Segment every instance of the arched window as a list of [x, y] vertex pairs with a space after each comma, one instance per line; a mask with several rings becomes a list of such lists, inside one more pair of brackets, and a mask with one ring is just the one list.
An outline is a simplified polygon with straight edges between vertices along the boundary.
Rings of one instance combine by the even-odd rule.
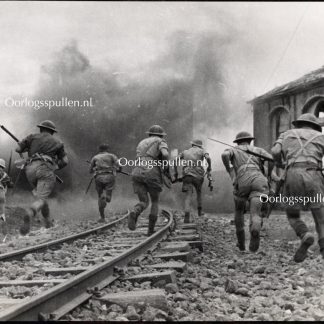
[[324, 126], [324, 99], [322, 100], [321, 100], [316, 104], [314, 113], [319, 119], [321, 125]]
[[317, 117], [319, 118], [319, 121], [322, 126], [324, 126], [324, 96], [320, 95], [316, 95], [307, 100], [302, 110], [302, 113], [312, 113]]
[[273, 142], [278, 138], [281, 133], [289, 129], [290, 127], [290, 118], [289, 111], [286, 107], [280, 106], [282, 107], [278, 107], [274, 108], [270, 114], [270, 118], [271, 132], [272, 142]]

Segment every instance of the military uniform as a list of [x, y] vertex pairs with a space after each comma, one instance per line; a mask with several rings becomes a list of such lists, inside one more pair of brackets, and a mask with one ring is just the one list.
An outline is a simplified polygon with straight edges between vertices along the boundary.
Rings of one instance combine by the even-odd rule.
[[151, 209], [149, 219], [151, 225], [149, 225], [148, 235], [152, 234], [158, 215], [158, 205], [160, 192], [162, 191], [163, 185], [162, 173], [161, 168], [158, 164], [161, 159], [162, 150], [166, 150], [168, 153], [168, 146], [166, 141], [160, 136], [164, 136], [165, 134], [162, 128], [157, 125], [153, 125], [147, 133], [151, 136], [142, 140], [137, 146], [136, 153], [137, 166], [132, 170], [132, 179], [134, 191], [138, 196], [139, 202], [134, 207], [129, 219], [129, 227], [132, 231], [135, 229], [137, 218], [149, 205], [149, 196], [151, 200]]
[[308, 232], [308, 228], [300, 217], [300, 209], [311, 209], [315, 222], [316, 228], [319, 238], [319, 244], [322, 255], [324, 258], [324, 205], [322, 201], [316, 199], [317, 195], [324, 195], [324, 179], [321, 171], [322, 167], [322, 161], [324, 154], [324, 136], [321, 132], [321, 127], [318, 123], [317, 118], [313, 115], [308, 113], [302, 115], [292, 123], [298, 128], [288, 130], [280, 135], [272, 150], [273, 155], [280, 161], [282, 157], [286, 163], [284, 179], [283, 195], [287, 197], [301, 197], [307, 201], [306, 205], [298, 199], [294, 201], [292, 205], [286, 204], [286, 209], [288, 220], [296, 235], [301, 239], [301, 243], [295, 254], [294, 259], [297, 262], [301, 262], [306, 258], [308, 249], [314, 242], [314, 238], [312, 234]]
[[95, 171], [95, 180], [96, 190], [98, 194], [98, 202], [99, 210], [101, 218], [100, 221], [104, 221], [105, 217], [104, 212], [106, 206], [111, 200], [112, 192], [115, 187], [116, 170], [120, 168], [117, 156], [113, 154], [106, 152], [101, 152], [92, 158], [90, 168], [90, 172]]
[[5, 165], [5, 161], [2, 159], [0, 159], [0, 220], [6, 221], [5, 213], [5, 209], [6, 197], [7, 187], [11, 185], [11, 180], [7, 173], [4, 171]]
[[[260, 197], [264, 194], [269, 194], [269, 186], [268, 181], [264, 173], [264, 167], [261, 158], [248, 153], [246, 151], [252, 152], [270, 159], [272, 159], [271, 155], [263, 149], [258, 147], [252, 146], [248, 144], [255, 138], [246, 132], [239, 132], [233, 142], [239, 145], [234, 148], [226, 149], [222, 156], [223, 162], [232, 179], [234, 189], [235, 215], [235, 219], [236, 233], [240, 250], [245, 250], [244, 214], [245, 210], [246, 202], [250, 201], [250, 232], [251, 236], [249, 248], [254, 253], [258, 250], [260, 241], [260, 232], [262, 224], [262, 203]], [[230, 163], [234, 166], [230, 169]]]
[[55, 186], [56, 178], [54, 171], [62, 167], [67, 163], [61, 161], [67, 157], [64, 148], [64, 144], [58, 139], [50, 134], [56, 132], [54, 124], [49, 121], [45, 121], [38, 125], [41, 129], [49, 129], [52, 133], [42, 132], [38, 134], [32, 134], [23, 139], [16, 150], [19, 153], [28, 152], [28, 157], [26, 161], [25, 168], [26, 177], [33, 188], [33, 194], [37, 200], [31, 205], [30, 209], [27, 209], [27, 213], [24, 219], [24, 225], [21, 230], [22, 234], [29, 232], [30, 224], [30, 218], [34, 216], [39, 211], [41, 211], [44, 218], [46, 228], [51, 227], [52, 224], [49, 218], [49, 207], [47, 201]]
[[[190, 205], [193, 192], [195, 189], [197, 196], [197, 201], [198, 215], [201, 216], [202, 204], [202, 187], [204, 180], [205, 171], [203, 165], [204, 159], [210, 161], [208, 153], [204, 151], [202, 145], [202, 141], [199, 140], [191, 141], [192, 147], [182, 152], [178, 157], [185, 162], [183, 168], [182, 175], [183, 173], [182, 180], [183, 183], [182, 188], [182, 192], [186, 193], [185, 202], [185, 217], [184, 222], [189, 224], [190, 220]], [[211, 169], [209, 164], [207, 171], [210, 173]]]
[[231, 148], [224, 151], [229, 152], [230, 158], [236, 175], [236, 179], [234, 182], [234, 199], [246, 202], [248, 200], [254, 197], [259, 197], [264, 194], [269, 194], [269, 188], [268, 181], [262, 170], [263, 166], [260, 158], [253, 156], [241, 150], [248, 150], [261, 155], [272, 158], [271, 155], [261, 148], [248, 145], [240, 145], [239, 148], [241, 149]]
[[[291, 129], [281, 134], [276, 142], [282, 146], [282, 153], [287, 166], [286, 175], [286, 179], [283, 188], [283, 195], [296, 197], [297, 196], [307, 197], [311, 198], [316, 197], [316, 193], [324, 193], [324, 180], [320, 170], [322, 167], [322, 159], [324, 151], [324, 135], [313, 129]], [[324, 206], [324, 202], [310, 201], [304, 207], [300, 202], [296, 202], [293, 206], [288, 207], [292, 209], [303, 209], [318, 208]]]

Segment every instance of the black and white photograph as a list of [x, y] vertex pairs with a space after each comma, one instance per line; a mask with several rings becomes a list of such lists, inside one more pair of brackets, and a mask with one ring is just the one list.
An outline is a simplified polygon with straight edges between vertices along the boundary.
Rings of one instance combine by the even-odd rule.
[[324, 28], [324, 2], [106, 1], [0, 1], [0, 321], [198, 322], [279, 321], [324, 321], [324, 44], [321, 39]]

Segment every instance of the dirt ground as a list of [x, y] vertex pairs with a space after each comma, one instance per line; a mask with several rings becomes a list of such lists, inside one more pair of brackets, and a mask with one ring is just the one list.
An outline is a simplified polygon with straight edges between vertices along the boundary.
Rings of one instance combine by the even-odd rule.
[[[295, 263], [292, 259], [294, 252], [300, 243], [290, 227], [284, 214], [271, 215], [265, 229], [262, 233], [260, 248], [257, 253], [245, 252], [240, 252], [236, 246], [235, 227], [230, 222], [234, 215], [226, 214], [206, 214], [200, 221], [203, 238], [205, 242], [205, 251], [188, 270], [189, 277], [184, 280], [182, 293], [190, 297], [187, 310], [183, 305], [173, 305], [183, 309], [186, 313], [182, 312], [181, 320], [297, 320], [324, 320], [323, 270], [324, 262], [320, 254], [316, 239], [315, 244], [310, 249], [308, 258], [301, 264]], [[311, 214], [305, 213], [304, 218], [311, 229], [314, 233], [314, 227]], [[248, 215], [246, 215], [246, 233], [248, 233]], [[246, 242], [248, 247], [249, 236], [247, 235]]]

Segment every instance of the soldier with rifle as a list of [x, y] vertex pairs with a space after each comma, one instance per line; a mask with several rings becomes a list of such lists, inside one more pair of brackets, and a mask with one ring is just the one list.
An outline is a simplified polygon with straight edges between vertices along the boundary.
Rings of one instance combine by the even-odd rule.
[[281, 162], [282, 158], [286, 164], [283, 179], [283, 195], [289, 197], [304, 197], [305, 201], [309, 201], [305, 205], [298, 201], [291, 205], [286, 205], [286, 212], [288, 219], [290, 225], [301, 240], [300, 245], [294, 256], [294, 262], [303, 262], [307, 256], [307, 252], [309, 248], [314, 242], [314, 237], [309, 231], [306, 225], [300, 217], [300, 210], [311, 210], [313, 216], [318, 237], [318, 242], [320, 249], [320, 253], [324, 258], [324, 203], [315, 199], [317, 195], [324, 195], [324, 180], [322, 172], [322, 161], [324, 154], [324, 136], [322, 133], [322, 128], [314, 114], [307, 113], [302, 115], [297, 119], [291, 123], [296, 127], [281, 134], [275, 143], [272, 149], [272, 153], [276, 161]]
[[91, 160], [90, 165], [90, 173], [94, 173], [95, 184], [98, 195], [98, 204], [100, 216], [99, 222], [105, 222], [105, 210], [107, 203], [110, 203], [112, 195], [112, 192], [115, 186], [116, 171], [121, 171], [121, 167], [118, 161], [117, 156], [109, 152], [109, 144], [100, 144], [99, 147], [99, 153], [94, 156]]
[[50, 216], [50, 211], [47, 199], [53, 191], [57, 177], [54, 172], [55, 170], [64, 168], [68, 163], [68, 159], [65, 152], [63, 143], [53, 135], [57, 132], [55, 124], [52, 121], [46, 120], [37, 125], [41, 133], [29, 135], [22, 140], [18, 142], [18, 146], [15, 151], [20, 154], [27, 152], [28, 156], [24, 164], [24, 167], [27, 179], [34, 189], [33, 193], [36, 199], [31, 205], [31, 206], [25, 209], [24, 222], [20, 230], [21, 235], [26, 235], [30, 230], [30, 221], [40, 210], [45, 221], [45, 227], [49, 228], [53, 226]]
[[4, 222], [6, 222], [5, 211], [6, 195], [7, 189], [8, 187], [12, 187], [13, 185], [10, 178], [6, 172], [5, 171], [6, 165], [5, 160], [1, 159], [0, 160], [0, 220]]
[[164, 138], [166, 134], [161, 126], [157, 125], [152, 125], [147, 132], [148, 137], [142, 140], [138, 145], [136, 151], [136, 159], [141, 163], [132, 170], [132, 177], [134, 192], [138, 195], [139, 201], [130, 213], [128, 221], [128, 227], [131, 231], [136, 229], [136, 223], [139, 216], [149, 205], [149, 196], [151, 200], [151, 209], [149, 217], [148, 236], [152, 235], [154, 233], [154, 229], [158, 216], [158, 211], [159, 197], [164, 183], [164, 177], [170, 178], [169, 166], [166, 162], [162, 168], [159, 165], [161, 161], [165, 162], [169, 160], [168, 145]]
[[[184, 161], [182, 181], [183, 183], [182, 190], [185, 194], [185, 212], [184, 223], [190, 223], [190, 206], [192, 198], [193, 192], [195, 189], [197, 196], [197, 200], [198, 216], [202, 216], [202, 186], [204, 181], [205, 171], [203, 165], [205, 159], [208, 165], [206, 170], [208, 177], [210, 177], [211, 167], [211, 160], [208, 153], [204, 151], [202, 141], [198, 139], [191, 141], [192, 147], [184, 151], [178, 156], [179, 160], [183, 160]], [[175, 174], [175, 178], [178, 179], [178, 172], [176, 163], [174, 167]]]
[[238, 246], [241, 251], [245, 251], [245, 242], [244, 215], [246, 202], [250, 201], [250, 239], [249, 250], [254, 253], [258, 250], [260, 243], [260, 232], [262, 224], [261, 212], [262, 204], [260, 197], [264, 194], [269, 194], [269, 189], [268, 180], [264, 173], [264, 162], [268, 160], [268, 167], [270, 175], [273, 167], [272, 156], [262, 148], [251, 146], [251, 142], [254, 138], [246, 131], [238, 133], [234, 142], [237, 146], [225, 150], [222, 155], [222, 160], [224, 165], [232, 180], [234, 188], [235, 218], [236, 233], [238, 242]]

